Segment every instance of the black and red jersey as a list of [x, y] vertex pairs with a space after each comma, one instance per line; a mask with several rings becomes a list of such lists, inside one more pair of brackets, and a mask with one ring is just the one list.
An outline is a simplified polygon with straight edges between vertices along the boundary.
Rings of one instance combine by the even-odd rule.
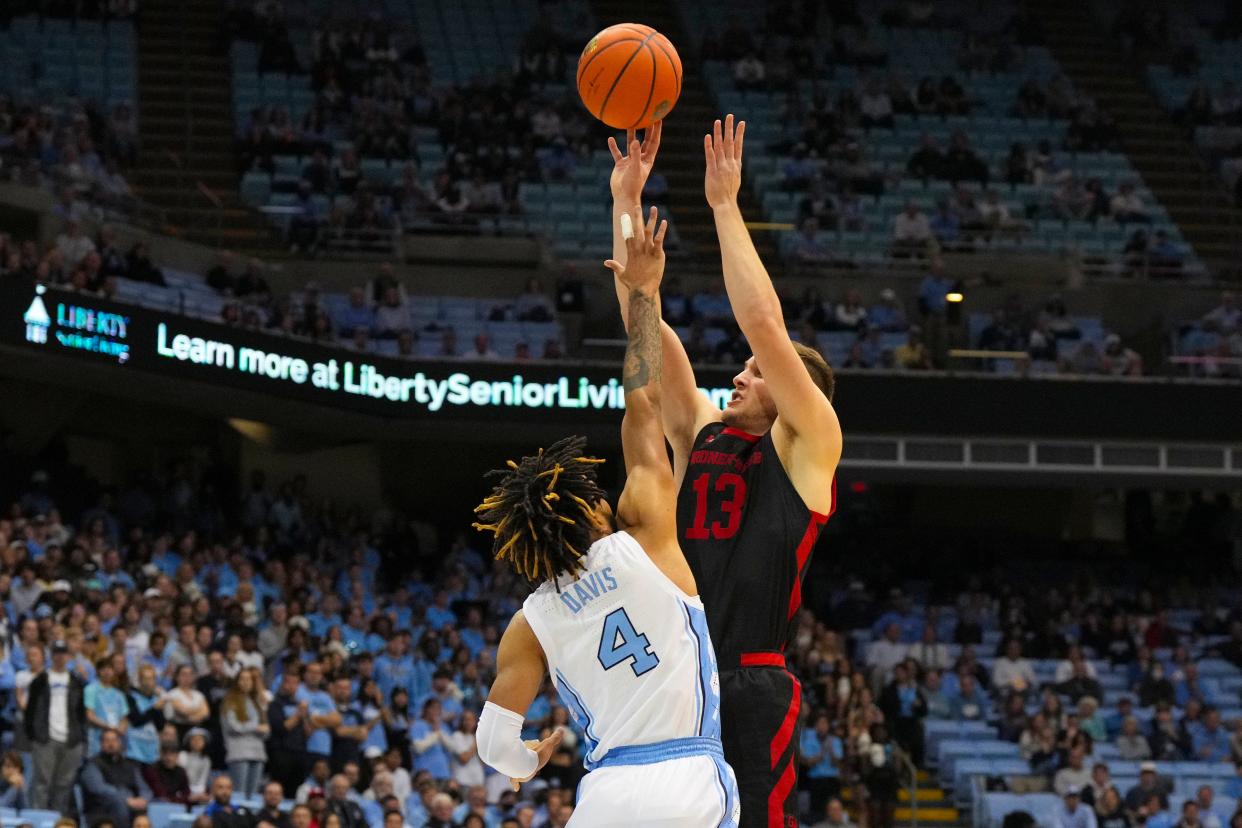
[[[793, 617], [801, 605], [801, 585], [818, 535], [830, 516], [808, 509], [779, 460], [770, 432], [760, 437], [715, 422], [704, 427], [696, 437], [678, 497], [677, 522], [680, 543], [695, 577], [706, 611], [710, 633], [722, 670], [740, 666], [742, 654], [782, 652], [790, 636]], [[831, 508], [837, 504], [834, 479]]]

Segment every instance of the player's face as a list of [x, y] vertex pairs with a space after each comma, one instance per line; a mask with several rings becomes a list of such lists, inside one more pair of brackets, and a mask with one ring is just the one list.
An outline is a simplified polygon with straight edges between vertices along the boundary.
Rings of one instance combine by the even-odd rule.
[[732, 398], [723, 413], [723, 420], [726, 425], [761, 435], [770, 428], [777, 415], [776, 407], [766, 387], [766, 383], [753, 355], [733, 379], [734, 391]]

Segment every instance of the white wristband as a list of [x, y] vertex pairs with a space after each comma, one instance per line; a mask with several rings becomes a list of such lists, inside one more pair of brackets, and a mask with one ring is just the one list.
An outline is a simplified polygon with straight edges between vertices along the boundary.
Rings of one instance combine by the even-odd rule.
[[627, 213], [620, 214], [620, 227], [622, 236], [624, 240], [628, 240], [634, 237], [634, 231], [632, 217]]
[[506, 776], [516, 779], [524, 779], [534, 774], [538, 767], [538, 755], [523, 743], [521, 736], [524, 717], [490, 702], [486, 702], [479, 720], [476, 736], [479, 757], [485, 763]]

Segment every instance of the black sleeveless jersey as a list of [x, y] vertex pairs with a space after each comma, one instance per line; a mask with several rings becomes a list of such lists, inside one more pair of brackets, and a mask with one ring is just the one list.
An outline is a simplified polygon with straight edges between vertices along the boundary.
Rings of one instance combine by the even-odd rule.
[[[807, 508], [779, 460], [770, 433], [758, 437], [717, 422], [705, 426], [696, 437], [678, 497], [677, 512], [678, 536], [705, 606], [711, 638], [722, 669], [737, 668], [743, 653], [782, 652], [789, 638], [794, 615], [801, 606], [801, 587], [815, 542], [833, 510], [823, 515]], [[834, 478], [831, 503], [835, 510], [836, 491]]]

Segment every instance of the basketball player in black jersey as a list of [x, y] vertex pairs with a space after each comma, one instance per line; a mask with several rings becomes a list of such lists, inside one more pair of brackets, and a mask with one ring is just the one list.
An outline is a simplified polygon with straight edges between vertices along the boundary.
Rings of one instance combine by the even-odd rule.
[[[674, 469], [679, 490], [677, 522], [680, 540], [701, 592], [720, 669], [725, 756], [736, 772], [741, 796], [743, 828], [796, 826], [798, 721], [802, 688], [786, 668], [783, 654], [801, 598], [801, 586], [816, 539], [835, 507], [835, 475], [843, 438], [832, 403], [833, 373], [819, 353], [789, 339], [777, 294], [753, 244], [738, 207], [745, 126], [730, 115], [705, 138], [705, 193], [714, 217], [720, 243], [725, 284], [734, 315], [754, 354], [734, 378], [735, 393], [723, 413], [701, 394], [683, 346], [668, 324], [663, 325], [664, 390], [663, 427], [674, 454]], [[626, 154], [610, 139], [615, 166], [611, 181], [614, 204], [614, 259], [626, 254], [620, 231], [620, 214], [640, 207], [641, 190], [659, 149], [659, 123], [638, 143], [631, 133]], [[616, 283], [623, 315], [629, 300], [623, 283]]]

